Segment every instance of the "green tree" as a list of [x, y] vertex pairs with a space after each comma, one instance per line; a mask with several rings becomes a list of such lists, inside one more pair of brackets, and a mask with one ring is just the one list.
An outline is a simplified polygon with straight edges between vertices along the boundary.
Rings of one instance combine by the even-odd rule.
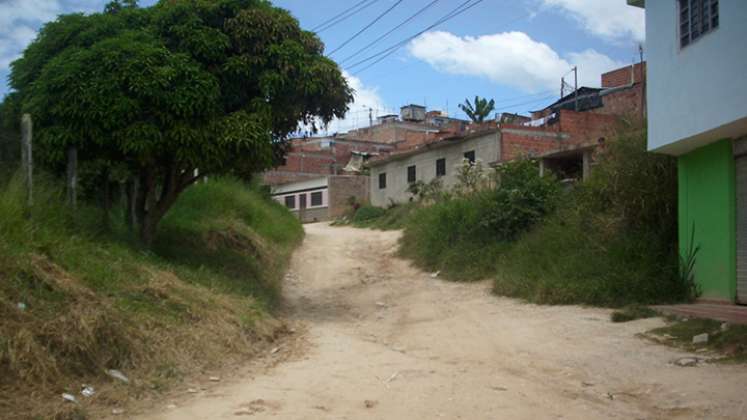
[[18, 61], [13, 63], [10, 81], [23, 110], [34, 117], [36, 154], [47, 168], [60, 172], [64, 169], [66, 149], [76, 146], [81, 164], [89, 166], [90, 180], [108, 187], [109, 182], [127, 180], [132, 219], [143, 242], [150, 245], [158, 224], [182, 191], [205, 175], [232, 174], [244, 177], [272, 167], [284, 150], [285, 140], [302, 124], [315, 128], [345, 114], [353, 94], [336, 64], [323, 55], [324, 46], [315, 34], [303, 30], [289, 13], [263, 0], [162, 0], [150, 8], [138, 8], [134, 1], [111, 2], [104, 13], [65, 15], [46, 25]]
[[495, 109], [495, 102], [492, 98], [489, 102], [486, 98], [481, 98], [476, 96], [472, 104], [469, 99], [465, 99], [465, 104], [459, 104], [459, 107], [473, 122], [480, 123], [484, 122], [485, 118], [489, 116], [491, 112]]

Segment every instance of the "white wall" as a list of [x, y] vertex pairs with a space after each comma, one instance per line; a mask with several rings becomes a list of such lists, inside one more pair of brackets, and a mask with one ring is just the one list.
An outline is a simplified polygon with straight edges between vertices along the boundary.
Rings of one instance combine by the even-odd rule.
[[648, 98], [649, 150], [679, 155], [725, 137], [734, 137], [747, 132], [747, 0], [719, 0], [720, 21], [717, 29], [703, 35], [685, 48], [680, 49], [679, 38], [678, 2], [674, 0], [653, 0], [646, 2], [646, 11], [648, 71]]
[[[372, 205], [382, 207], [388, 205], [390, 200], [399, 203], [407, 202], [412, 195], [406, 192], [409, 185], [407, 181], [407, 167], [416, 165], [416, 179], [427, 183], [436, 177], [436, 160], [446, 158], [446, 175], [442, 177], [444, 187], [449, 188], [456, 184], [456, 167], [462, 163], [464, 152], [475, 150], [476, 159], [480, 159], [485, 165], [498, 161], [500, 157], [500, 135], [497, 131], [489, 134], [472, 138], [444, 147], [432, 149], [426, 149], [419, 153], [405, 158], [396, 158], [384, 164], [371, 167], [370, 176], [370, 200]], [[382, 172], [387, 174], [387, 185], [385, 189], [379, 189], [379, 176]]]

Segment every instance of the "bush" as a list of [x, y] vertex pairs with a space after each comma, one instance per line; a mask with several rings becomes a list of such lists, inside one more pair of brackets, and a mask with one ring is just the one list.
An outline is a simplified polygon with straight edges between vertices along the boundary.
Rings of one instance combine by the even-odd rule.
[[372, 220], [383, 216], [386, 212], [386, 210], [382, 208], [368, 205], [363, 205], [356, 211], [353, 217], [353, 222], [358, 223], [367, 222]]
[[523, 237], [505, 254], [501, 256], [494, 289], [496, 293], [523, 298], [533, 302], [557, 304], [590, 304], [606, 306], [620, 306], [633, 303], [645, 304], [686, 300], [689, 294], [688, 287], [679, 279], [676, 240], [676, 166], [674, 158], [646, 153], [646, 132], [632, 132], [613, 140], [599, 158], [591, 179], [564, 197], [563, 206], [536, 229]]
[[472, 174], [471, 170], [464, 170], [471, 175], [462, 177], [469, 182], [458, 187], [456, 196], [439, 201], [432, 205], [416, 210], [405, 226], [401, 249], [402, 255], [412, 259], [420, 266], [430, 270], [442, 270], [447, 277], [460, 280], [475, 280], [494, 273], [497, 254], [503, 251], [514, 238], [529, 229], [548, 212], [552, 209], [559, 189], [556, 181], [550, 177], [541, 178], [535, 161], [517, 161], [505, 164], [497, 170], [495, 182], [482, 184], [491, 187], [475, 188], [485, 176]]

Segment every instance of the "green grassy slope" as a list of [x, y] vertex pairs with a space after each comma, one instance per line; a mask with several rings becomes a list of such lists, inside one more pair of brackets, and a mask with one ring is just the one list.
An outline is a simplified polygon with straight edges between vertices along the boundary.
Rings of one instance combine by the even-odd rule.
[[[10, 418], [76, 418], [164, 388], [184, 375], [217, 367], [249, 356], [282, 333], [282, 324], [272, 318], [271, 309], [279, 300], [282, 276], [290, 255], [303, 236], [301, 225], [289, 212], [254, 189], [235, 180], [217, 179], [187, 190], [161, 225], [153, 250], [142, 249], [133, 242], [122, 225], [115, 223], [111, 231], [103, 231], [99, 210], [83, 206], [73, 215], [62, 203], [61, 188], [53, 183], [39, 182], [36, 187], [35, 204], [28, 212], [23, 205], [24, 192], [17, 178], [0, 188], [0, 375], [0, 411]], [[105, 376], [105, 369], [119, 369], [133, 379], [127, 386]], [[81, 383], [96, 384], [97, 394], [88, 400], [79, 393]], [[63, 403], [61, 392], [76, 393], [81, 405]]]

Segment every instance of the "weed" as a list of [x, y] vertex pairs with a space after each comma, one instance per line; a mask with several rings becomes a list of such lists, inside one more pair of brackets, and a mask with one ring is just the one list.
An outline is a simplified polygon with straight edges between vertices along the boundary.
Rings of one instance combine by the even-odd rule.
[[616, 323], [627, 322], [641, 319], [650, 318], [658, 316], [658, 313], [654, 310], [646, 306], [640, 305], [629, 305], [611, 313], [611, 321]]
[[[692, 318], [686, 320], [675, 318], [669, 320], [669, 325], [649, 331], [648, 334], [665, 338], [656, 341], [670, 344], [691, 351], [699, 349], [708, 349], [722, 354], [723, 358], [719, 359], [720, 362], [734, 362], [743, 363], [747, 362], [747, 325], [728, 324], [725, 329], [722, 328], [723, 322], [707, 319]], [[709, 334], [708, 343], [693, 344], [691, 339], [695, 336], [704, 333]]]
[[105, 369], [120, 369], [143, 384], [163, 388], [187, 374], [253, 355], [261, 342], [274, 340], [276, 324], [268, 311], [278, 300], [282, 275], [292, 250], [302, 239], [301, 225], [284, 207], [266, 198], [257, 188], [232, 179], [214, 179], [186, 190], [162, 224], [153, 250], [142, 250], [128, 233], [124, 223], [115, 223], [110, 231], [100, 228], [101, 212], [82, 203], [75, 213], [64, 205], [63, 187], [41, 175], [35, 185], [35, 205], [26, 210], [22, 183], [18, 177], [0, 186], [0, 318], [0, 411], [9, 418], [75, 418], [70, 405], [57, 404], [60, 390], [85, 383], [94, 384], [103, 401], [118, 402], [143, 393], [139, 387], [116, 387], [103, 373]]

